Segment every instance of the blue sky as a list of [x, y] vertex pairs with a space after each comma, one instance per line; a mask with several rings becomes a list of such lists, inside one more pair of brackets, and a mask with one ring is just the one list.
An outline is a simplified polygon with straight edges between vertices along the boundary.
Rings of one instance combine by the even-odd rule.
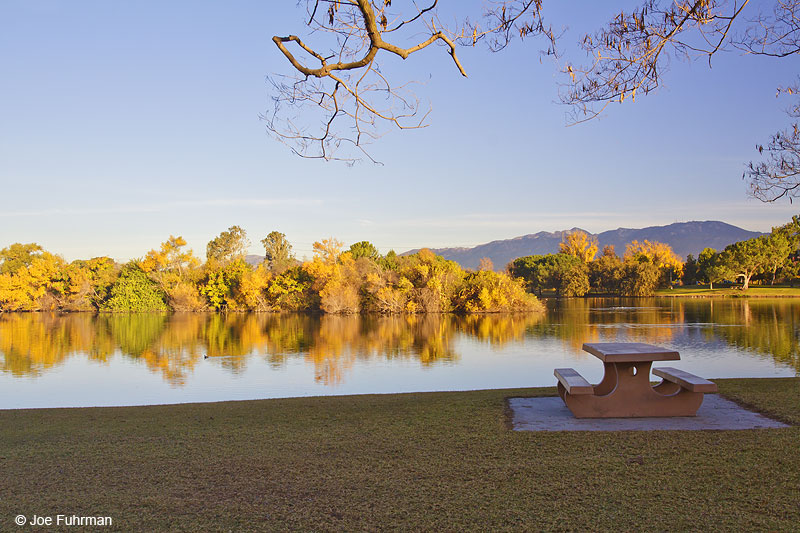
[[[470, 78], [461, 78], [442, 48], [433, 47], [408, 60], [384, 62], [384, 69], [400, 78], [426, 80], [418, 94], [433, 104], [429, 129], [389, 133], [372, 150], [384, 167], [365, 163], [354, 166], [299, 159], [267, 135], [259, 114], [269, 108], [270, 89], [266, 75], [292, 72], [271, 41], [272, 35], [303, 34], [304, 20], [295, 2], [234, 1], [110, 2], [106, 1], [0, 0], [0, 247], [15, 242], [36, 242], [70, 260], [108, 254], [119, 260], [141, 256], [171, 235], [183, 235], [201, 257], [209, 240], [235, 223], [245, 228], [257, 253], [259, 240], [274, 229], [285, 233], [299, 256], [310, 255], [313, 241], [333, 236], [347, 243], [368, 239], [384, 252], [421, 247], [466, 246], [537, 232], [580, 227], [593, 232], [693, 220], [721, 220], [760, 232], [787, 221], [798, 211], [786, 202], [768, 205], [747, 198], [741, 171], [755, 155], [754, 145], [788, 124], [787, 101], [775, 98], [776, 88], [796, 79], [798, 59], [771, 60], [730, 53], [716, 57], [710, 70], [706, 62], [673, 62], [662, 89], [629, 105], [612, 105], [600, 120], [565, 128], [565, 108], [557, 103], [558, 64], [539, 57], [536, 41], [518, 43], [498, 55], [471, 48], [459, 53]], [[586, 2], [561, 2], [548, 14], [557, 26], [569, 25], [561, 46], [578, 59], [570, 37], [600, 26], [621, 4]]]

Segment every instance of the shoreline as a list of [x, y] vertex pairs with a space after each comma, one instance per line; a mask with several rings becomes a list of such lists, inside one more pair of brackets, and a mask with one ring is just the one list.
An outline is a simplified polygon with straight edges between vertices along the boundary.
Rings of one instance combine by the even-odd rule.
[[[41, 407], [0, 408], [0, 415], [13, 412], [76, 411], [163, 408], [211, 408], [228, 404], [237, 405], [292, 401], [325, 401], [329, 399], [356, 400], [367, 400], [373, 398], [405, 397], [431, 395], [489, 394], [512, 393], [517, 396], [523, 390], [522, 397], [558, 397], [556, 386], [550, 386], [519, 388], [521, 387], [512, 387], [481, 389], [419, 391], [405, 392], [373, 392], [349, 394], [329, 394], [249, 399], [239, 399], [208, 401], [123, 405]], [[797, 380], [800, 387], [800, 376], [788, 377], [706, 378], [715, 382], [744, 382], [761, 383], [770, 381]]]
[[800, 294], [796, 295], [787, 294], [781, 295], [755, 294], [752, 295], [746, 294], [673, 294], [657, 294], [652, 297], [681, 298], [756, 298], [800, 298]]

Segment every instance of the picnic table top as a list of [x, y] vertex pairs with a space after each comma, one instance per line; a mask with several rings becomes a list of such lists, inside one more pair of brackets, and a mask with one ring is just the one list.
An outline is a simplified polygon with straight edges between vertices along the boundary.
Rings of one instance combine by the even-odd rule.
[[644, 343], [626, 343], [616, 342], [614, 343], [584, 343], [582, 349], [601, 359], [603, 362], [614, 363], [678, 360], [680, 359], [679, 352]]

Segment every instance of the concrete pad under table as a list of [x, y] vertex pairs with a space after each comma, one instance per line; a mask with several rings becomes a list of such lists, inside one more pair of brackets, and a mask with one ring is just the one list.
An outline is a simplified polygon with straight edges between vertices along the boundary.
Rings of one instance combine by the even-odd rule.
[[764, 428], [781, 428], [787, 425], [746, 409], [716, 394], [707, 394], [695, 417], [666, 417], [581, 419], [575, 418], [560, 397], [516, 398], [508, 398], [511, 413], [513, 429], [519, 431], [609, 431], [688, 430], [738, 430]]

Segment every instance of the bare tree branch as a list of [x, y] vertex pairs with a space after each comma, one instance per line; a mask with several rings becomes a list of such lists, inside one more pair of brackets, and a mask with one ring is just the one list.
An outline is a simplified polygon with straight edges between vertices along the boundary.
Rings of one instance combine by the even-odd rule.
[[491, 3], [484, 14], [485, 27], [465, 21], [456, 27], [441, 23], [438, 0], [430, 0], [421, 7], [412, 2], [414, 9], [392, 10], [392, 0], [307, 0], [305, 4], [314, 44], [295, 35], [273, 36], [273, 42], [295, 71], [296, 76], [274, 76], [270, 78], [273, 89], [273, 108], [262, 116], [270, 133], [302, 157], [343, 160], [351, 163], [365, 156], [368, 143], [386, 133], [386, 127], [413, 129], [426, 127], [431, 106], [423, 106], [408, 83], [397, 84], [383, 75], [377, 61], [380, 53], [391, 54], [404, 59], [435, 44], [443, 46], [461, 75], [466, 77], [467, 73], [457, 54], [458, 46], [471, 46], [491, 36], [490, 48], [499, 49], [509, 43], [515, 33], [522, 37], [533, 34], [547, 36], [551, 43], [547, 53], [555, 53], [553, 32], [540, 19], [541, 0], [514, 0]]
[[743, 35], [734, 40], [734, 45], [752, 54], [783, 58], [800, 52], [800, 0], [776, 0], [771, 14], [767, 15], [760, 14], [751, 21]]
[[[796, 121], [790, 127], [773, 135], [766, 146], [757, 144], [756, 148], [765, 159], [759, 162], [750, 162], [747, 166], [743, 178], [748, 181], [750, 195], [762, 201], [772, 202], [785, 197], [791, 200], [800, 196], [800, 127]], [[800, 93], [800, 84], [794, 86], [780, 89], [778, 93], [793, 95], [797, 98]], [[800, 102], [796, 101], [794, 105], [786, 111], [789, 116], [795, 118], [800, 118]]]
[[661, 85], [661, 75], [672, 57], [688, 59], [699, 56], [711, 57], [723, 49], [733, 22], [740, 17], [749, 0], [736, 0], [732, 2], [709, 0], [677, 0], [673, 3], [650, 0], [631, 13], [622, 12], [605, 27], [593, 35], [586, 35], [580, 45], [593, 61], [589, 66], [566, 65], [565, 72], [571, 78], [561, 95], [561, 101], [571, 107], [570, 121], [579, 122], [594, 118], [613, 102], [622, 103], [627, 98], [634, 102], [637, 95], [647, 94]]

